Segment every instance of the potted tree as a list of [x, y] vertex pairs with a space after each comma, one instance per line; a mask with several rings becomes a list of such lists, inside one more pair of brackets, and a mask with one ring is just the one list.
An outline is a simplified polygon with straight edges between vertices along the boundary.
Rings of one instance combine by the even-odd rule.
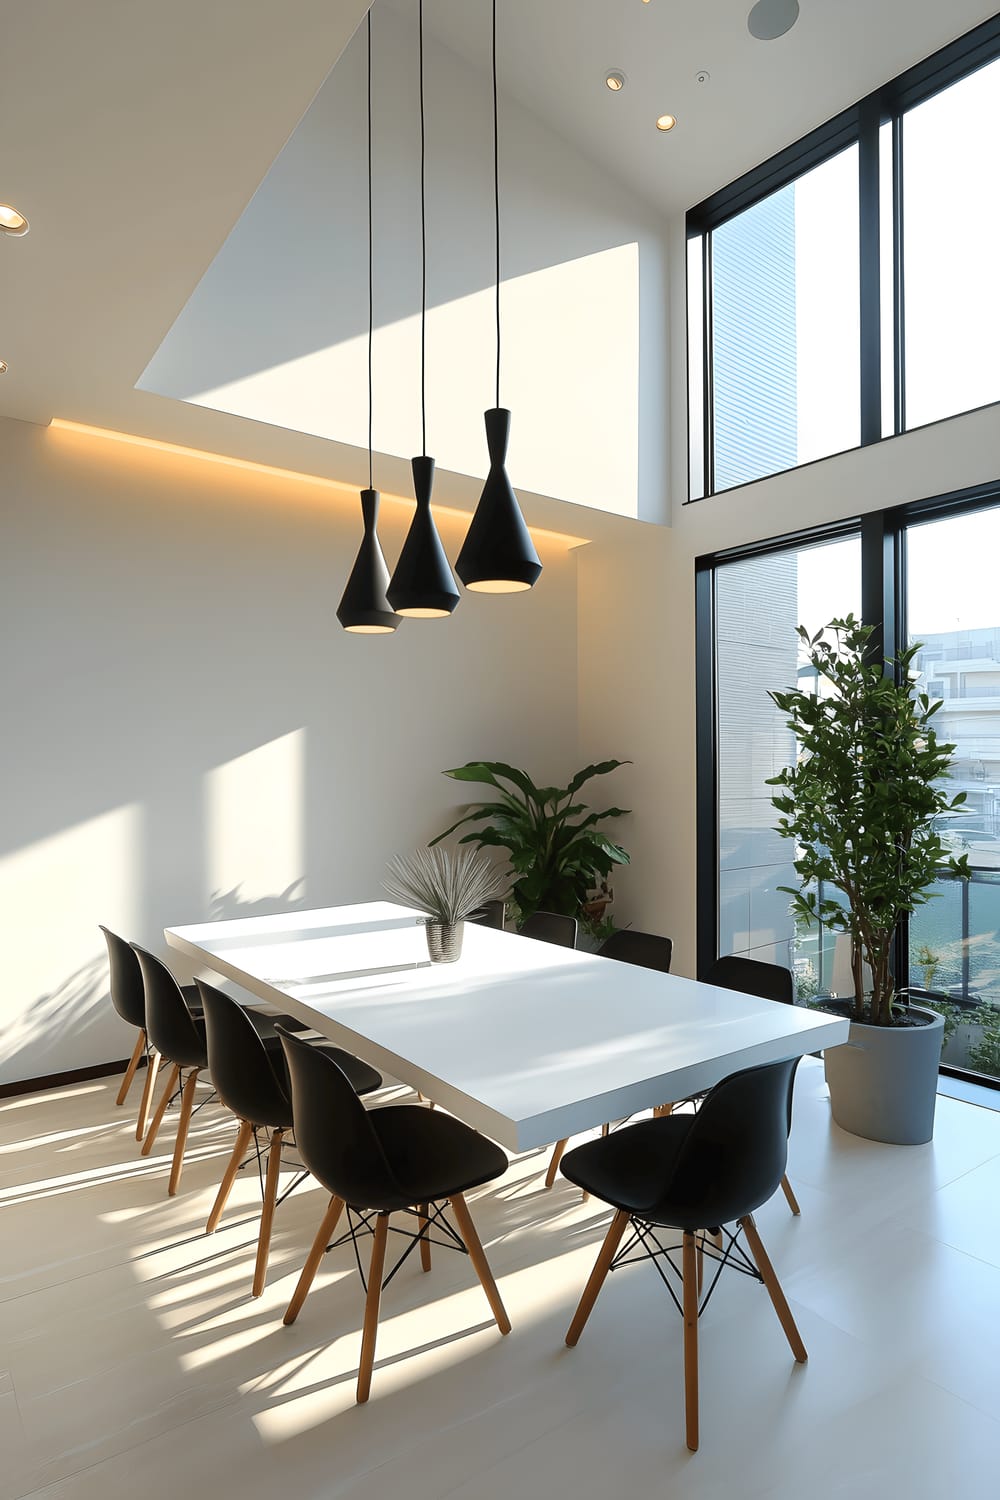
[[538, 787], [526, 772], [502, 762], [474, 762], [443, 772], [457, 781], [484, 784], [494, 787], [499, 797], [476, 805], [431, 842], [432, 847], [467, 823], [483, 824], [462, 836], [459, 842], [506, 849], [513, 872], [511, 895], [521, 922], [539, 909], [576, 917], [587, 932], [604, 934], [610, 924], [604, 914], [611, 895], [607, 880], [615, 866], [629, 864], [629, 854], [597, 826], [628, 811], [614, 806], [594, 813], [576, 799], [580, 790], [591, 778], [609, 773], [628, 762], [611, 760], [583, 767], [564, 788]]
[[798, 759], [771, 780], [778, 832], [795, 841], [798, 888], [788, 888], [795, 916], [849, 934], [853, 993], [846, 1006], [852, 1022], [849, 1042], [824, 1054], [834, 1120], [846, 1130], [869, 1139], [906, 1145], [931, 1139], [943, 1027], [943, 1016], [903, 1001], [892, 973], [893, 942], [901, 921], [931, 897], [930, 886], [945, 867], [961, 879], [970, 877], [966, 856], [951, 857], [934, 820], [965, 800], [962, 791], [951, 798], [942, 786], [955, 746], [939, 741], [930, 721], [941, 704], [916, 689], [911, 670], [916, 644], [887, 661], [872, 650], [872, 629], [848, 614], [812, 636], [802, 627], [797, 630], [816, 675], [817, 691], [793, 690], [769, 694], [796, 736]]

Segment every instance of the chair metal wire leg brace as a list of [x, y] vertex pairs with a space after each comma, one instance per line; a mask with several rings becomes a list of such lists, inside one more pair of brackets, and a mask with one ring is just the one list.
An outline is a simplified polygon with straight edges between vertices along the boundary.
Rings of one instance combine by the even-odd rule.
[[[735, 1234], [723, 1225], [684, 1234], [681, 1247], [664, 1245], [657, 1235], [657, 1226], [619, 1209], [611, 1223], [603, 1245], [566, 1336], [567, 1346], [575, 1346], [586, 1324], [609, 1270], [643, 1259], [651, 1259], [684, 1321], [686, 1444], [692, 1452], [699, 1447], [698, 1322], [713, 1293], [722, 1272], [727, 1266], [762, 1283], [767, 1291], [797, 1363], [806, 1363], [807, 1353], [750, 1213], [738, 1220]], [[703, 1259], [706, 1253], [718, 1264], [707, 1290], [703, 1292]], [[664, 1259], [682, 1284], [682, 1295], [679, 1299], [662, 1263]], [[741, 1233], [747, 1237], [749, 1256], [738, 1240]], [[683, 1266], [677, 1267], [674, 1257], [680, 1249]], [[621, 1241], [628, 1229], [632, 1232], [623, 1247]]]
[[[684, 1316], [683, 1304], [661, 1263], [664, 1259], [679, 1282], [683, 1284], [683, 1270], [674, 1257], [682, 1254], [682, 1245], [664, 1245], [658, 1237], [656, 1226], [633, 1215], [628, 1223], [632, 1233], [624, 1246], [617, 1251], [608, 1268], [613, 1271], [626, 1264], [633, 1264], [646, 1259], [651, 1260], [679, 1312]], [[698, 1233], [699, 1261], [707, 1254], [717, 1265], [706, 1292], [702, 1293], [700, 1285], [699, 1317], [706, 1308], [723, 1270], [729, 1267], [764, 1285], [764, 1276], [739, 1242], [742, 1226], [738, 1225], [735, 1235], [724, 1226], [706, 1228]]]
[[[272, 1147], [270, 1135], [261, 1145], [260, 1134], [260, 1127], [253, 1125], [252, 1130], [254, 1148], [239, 1164], [236, 1172], [241, 1172], [256, 1162], [262, 1201], [265, 1196], [265, 1166], [269, 1160]], [[282, 1155], [282, 1165], [297, 1171], [292, 1181], [275, 1199], [275, 1209], [279, 1206], [310, 1176], [309, 1172], [299, 1160], [289, 1161], [287, 1155]], [[294, 1150], [294, 1140], [288, 1131], [288, 1140], [285, 1144], [290, 1143]]]
[[[460, 1229], [456, 1231], [444, 1216], [444, 1201], [419, 1203], [416, 1207], [393, 1211], [416, 1216], [419, 1227], [416, 1233], [390, 1225], [389, 1211], [352, 1209], [334, 1194], [282, 1321], [288, 1326], [296, 1320], [324, 1254], [350, 1239], [365, 1292], [365, 1312], [357, 1388], [357, 1402], [366, 1403], [370, 1391], [381, 1293], [416, 1246], [420, 1244], [423, 1270], [430, 1270], [431, 1226], [440, 1227], [445, 1237], [433, 1239], [437, 1244], [469, 1254], [501, 1334], [508, 1334], [511, 1325], [462, 1193], [457, 1193], [448, 1198]], [[410, 1241], [390, 1271], [383, 1277], [387, 1236], [390, 1228]], [[373, 1247], [369, 1274], [366, 1278], [358, 1246], [358, 1234], [366, 1232], [373, 1234]], [[329, 1240], [345, 1207], [348, 1215], [348, 1232], [336, 1239]]]
[[[467, 1246], [445, 1216], [443, 1202], [437, 1205], [428, 1204], [423, 1211], [416, 1209], [397, 1210], [423, 1221], [416, 1233], [389, 1223], [389, 1231], [405, 1237], [409, 1242], [389, 1272], [383, 1278], [381, 1284], [383, 1291], [416, 1247], [434, 1244], [469, 1255]], [[363, 1288], [367, 1294], [368, 1282], [358, 1245], [358, 1234], [374, 1234], [374, 1225], [379, 1215], [377, 1210], [356, 1210], [346, 1205], [349, 1229], [326, 1246], [326, 1253], [350, 1241], [353, 1247], [356, 1262]], [[429, 1233], [433, 1224], [445, 1232], [446, 1238], [436, 1238]], [[425, 1262], [424, 1269], [429, 1269], [429, 1262]]]

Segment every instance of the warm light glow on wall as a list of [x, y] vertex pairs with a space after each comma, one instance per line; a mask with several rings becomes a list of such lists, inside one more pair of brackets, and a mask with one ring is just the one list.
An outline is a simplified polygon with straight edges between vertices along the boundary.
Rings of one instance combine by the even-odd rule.
[[[324, 477], [127, 433], [88, 425], [57, 417], [51, 420], [48, 430], [69, 436], [119, 443], [161, 453], [169, 457], [191, 459], [243, 470], [261, 476], [320, 487], [355, 512], [357, 508], [357, 487]], [[536, 541], [569, 550], [585, 545], [591, 539], [530, 525], [529, 531]], [[434, 512], [436, 517], [450, 517], [467, 526], [472, 513], [435, 503]], [[381, 498], [383, 504], [403, 506], [411, 513], [415, 507], [413, 499], [383, 492]]]

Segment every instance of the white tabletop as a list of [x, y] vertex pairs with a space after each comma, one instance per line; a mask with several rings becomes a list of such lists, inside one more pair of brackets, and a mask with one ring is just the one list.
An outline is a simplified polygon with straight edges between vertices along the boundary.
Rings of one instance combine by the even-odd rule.
[[740, 1068], [807, 1053], [848, 1040], [848, 1020], [764, 1000], [469, 923], [465, 924], [462, 958], [454, 964], [429, 964], [421, 914], [383, 902], [166, 929], [167, 943], [314, 1027], [332, 1040], [414, 1088], [513, 1151], [526, 1150], [705, 1088]]

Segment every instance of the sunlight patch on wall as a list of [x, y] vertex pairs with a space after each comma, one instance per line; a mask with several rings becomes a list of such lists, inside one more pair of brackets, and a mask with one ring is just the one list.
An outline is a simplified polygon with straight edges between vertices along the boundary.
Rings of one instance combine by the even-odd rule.
[[[142, 890], [140, 866], [141, 812], [136, 804], [128, 804], [39, 841], [0, 858], [0, 904], [5, 922], [4, 980], [0, 997], [0, 1080], [44, 1074], [48, 1054], [67, 1049], [68, 1040], [97, 1025], [108, 1028], [107, 1058], [128, 1055], [135, 1035], [114, 1017], [108, 998], [106, 946], [97, 924], [102, 923], [129, 939], [136, 936]], [[21, 1066], [17, 1058], [31, 1049], [31, 1066]]]
[[[637, 515], [638, 445], [639, 272], [637, 244], [627, 244], [505, 281], [502, 294], [503, 350], [501, 402], [514, 412], [508, 470], [516, 487], [621, 515]], [[482, 413], [494, 403], [494, 294], [488, 289], [429, 309], [427, 336], [428, 447], [441, 467], [464, 474], [484, 475], [487, 465]], [[191, 396], [191, 403], [364, 448], [367, 442], [366, 334]], [[420, 318], [414, 315], [375, 330], [375, 449], [405, 459], [420, 451], [419, 398]]]
[[206, 890], [213, 918], [229, 918], [285, 908], [302, 898], [305, 869], [304, 826], [305, 730], [300, 729], [262, 745], [209, 771], [205, 778]]

